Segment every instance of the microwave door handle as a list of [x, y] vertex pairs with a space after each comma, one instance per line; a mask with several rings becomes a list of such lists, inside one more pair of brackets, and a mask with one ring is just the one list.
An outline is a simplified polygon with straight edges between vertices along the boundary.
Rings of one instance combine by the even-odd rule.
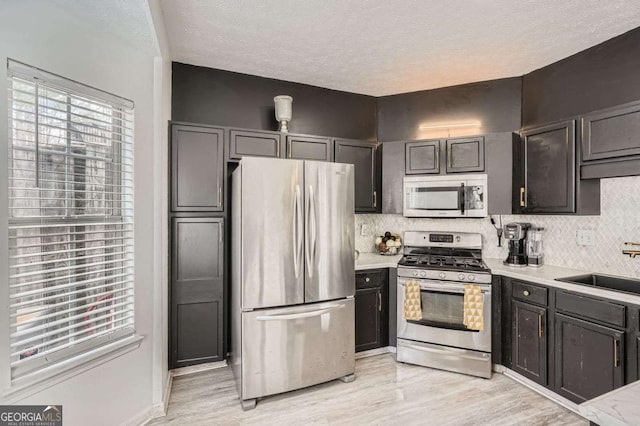
[[461, 183], [460, 190], [460, 197], [461, 203], [460, 208], [462, 216], [463, 215], [465, 214], [465, 207], [466, 203], [465, 196], [465, 184], [463, 183]]

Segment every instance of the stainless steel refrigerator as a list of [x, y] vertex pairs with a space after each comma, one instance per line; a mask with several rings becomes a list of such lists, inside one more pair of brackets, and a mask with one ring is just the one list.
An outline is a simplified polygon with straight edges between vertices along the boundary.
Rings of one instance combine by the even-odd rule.
[[231, 288], [232, 308], [231, 364], [243, 409], [255, 408], [257, 398], [301, 388], [339, 378], [349, 382], [354, 377], [355, 365], [354, 295], [355, 291], [354, 250], [354, 165], [322, 162], [251, 157], [244, 157], [232, 176], [232, 265]]

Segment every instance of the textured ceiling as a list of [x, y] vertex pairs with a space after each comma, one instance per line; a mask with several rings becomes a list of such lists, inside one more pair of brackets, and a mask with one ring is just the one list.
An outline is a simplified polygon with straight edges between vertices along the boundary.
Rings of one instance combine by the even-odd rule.
[[269, 1], [231, 0], [161, 0], [171, 49], [171, 59], [175, 61], [377, 96], [414, 91], [525, 74], [640, 26], [640, 2], [636, 0], [421, 0], [273, 0]]
[[85, 24], [112, 37], [116, 38], [121, 42], [146, 53], [158, 54], [158, 46], [149, 6], [149, 0], [47, 0]]

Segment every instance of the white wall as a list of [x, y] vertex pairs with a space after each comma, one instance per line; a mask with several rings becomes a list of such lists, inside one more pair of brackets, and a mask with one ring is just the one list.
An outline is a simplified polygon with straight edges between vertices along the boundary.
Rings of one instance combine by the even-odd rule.
[[[158, 366], [167, 360], [161, 354], [154, 367], [154, 352], [160, 344], [166, 353], [166, 342], [156, 342], [158, 331], [154, 329], [154, 302], [163, 291], [155, 285], [158, 276], [156, 238], [161, 237], [162, 223], [158, 223], [156, 179], [165, 173], [155, 161], [163, 141], [158, 140], [157, 126], [164, 116], [154, 116], [154, 103], [158, 98], [157, 89], [154, 96], [154, 81], [165, 68], [154, 69], [154, 60], [161, 52], [138, 48], [132, 43], [123, 43], [105, 24], [86, 23], [71, 15], [60, 6], [73, 7], [72, 2], [27, 1], [4, 1], [0, 7], [0, 162], [0, 227], [0, 282], [7, 283], [7, 173], [7, 104], [6, 59], [11, 58], [132, 100], [135, 104], [135, 291], [136, 325], [137, 333], [145, 336], [139, 348], [18, 401], [22, 404], [63, 404], [65, 425], [137, 423], [149, 415], [154, 401], [154, 384], [162, 388], [161, 379], [153, 380], [153, 373], [166, 375]], [[0, 288], [0, 363], [0, 384], [6, 386], [8, 377], [8, 358], [6, 349], [8, 340], [7, 288], [3, 284]]]
[[[625, 241], [640, 242], [640, 176], [601, 179], [601, 214], [597, 216], [588, 216], [502, 215], [503, 224], [514, 221], [531, 223], [545, 228], [543, 240], [545, 258], [547, 264], [623, 276], [640, 278], [640, 258], [633, 259], [622, 254]], [[401, 233], [408, 230], [433, 230], [469, 232], [478, 232], [483, 234], [483, 257], [506, 259], [507, 249], [503, 239], [503, 248], [498, 248], [495, 230], [488, 219], [426, 219], [406, 218], [400, 215], [356, 215], [356, 248], [362, 252], [374, 252], [374, 237], [387, 231]], [[579, 229], [593, 230], [596, 243], [592, 246], [581, 246], [576, 243], [576, 234]], [[360, 228], [362, 224], [368, 224], [373, 236], [360, 236]]]

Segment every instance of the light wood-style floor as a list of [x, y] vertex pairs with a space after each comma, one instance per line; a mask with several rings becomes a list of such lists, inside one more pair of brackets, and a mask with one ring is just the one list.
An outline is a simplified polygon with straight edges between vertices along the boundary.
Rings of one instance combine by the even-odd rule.
[[335, 381], [280, 395], [263, 398], [254, 410], [244, 412], [240, 407], [231, 371], [228, 367], [174, 378], [167, 417], [154, 420], [151, 424], [202, 425], [236, 425], [240, 424], [269, 425], [440, 425], [588, 425], [587, 421], [536, 393], [500, 374], [494, 373], [492, 380], [476, 378], [459, 374], [395, 362], [392, 353], [356, 360], [356, 380], [351, 383]]

